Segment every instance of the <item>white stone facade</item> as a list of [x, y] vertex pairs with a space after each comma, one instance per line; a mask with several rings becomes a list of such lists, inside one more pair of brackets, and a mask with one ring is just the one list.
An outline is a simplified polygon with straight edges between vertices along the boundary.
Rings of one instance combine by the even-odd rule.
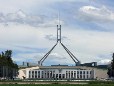
[[95, 74], [94, 70], [87, 70], [73, 69], [37, 69], [33, 70], [27, 70], [26, 73], [26, 78], [33, 79], [94, 79], [95, 75], [93, 74]]
[[[34, 78], [39, 79], [55, 79], [53, 78], [58, 79], [62, 79], [60, 78], [67, 79], [93, 79], [93, 78], [95, 79], [108, 78], [107, 71], [108, 70], [99, 69], [92, 67], [76, 66], [61, 66], [63, 67], [59, 66], [53, 66], [55, 67], [51, 66], [38, 66], [34, 67], [31, 67], [19, 69], [18, 73], [19, 72], [18, 78], [23, 79], [24, 76], [26, 79], [36, 79]], [[81, 72], [82, 70], [82, 74]], [[84, 72], [85, 70], [85, 74]], [[88, 74], [87, 72], [88, 70]], [[78, 73], [79, 71], [79, 75]]]

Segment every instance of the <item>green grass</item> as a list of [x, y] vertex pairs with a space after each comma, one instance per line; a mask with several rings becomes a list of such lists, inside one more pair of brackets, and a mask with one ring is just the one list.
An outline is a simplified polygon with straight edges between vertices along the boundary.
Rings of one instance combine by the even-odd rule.
[[[57, 82], [47, 82], [51, 84], [40, 84], [40, 83], [46, 83], [46, 82], [22, 82], [20, 81], [19, 83], [25, 83], [25, 84], [17, 84], [18, 82], [0, 82], [4, 84], [0, 84], [0, 86], [114, 86], [114, 81], [88, 81], [88, 82], [76, 82], [76, 81], [73, 81], [73, 82], [59, 82], [57, 81]], [[74, 83], [75, 82], [75, 83], [81, 83], [81, 84], [69, 84], [69, 83]], [[39, 83], [39, 84], [35, 84], [35, 83]], [[82, 83], [86, 83], [86, 84], [82, 84]], [[87, 84], [87, 83], [89, 83]], [[27, 83], [28, 83], [28, 84]], [[30, 83], [30, 84], [29, 84]]]
[[92, 84], [114, 84], [114, 81], [90, 81], [87, 83]]
[[22, 84], [24, 85], [20, 84], [9, 84], [5, 85], [7, 84], [4, 84], [0, 85], [1, 86], [114, 86], [114, 84], [98, 84], [100, 85], [96, 84], [91, 84], [87, 85], [89, 84], [84, 85], [80, 85], [70, 84], [46, 84], [48, 85], [44, 84], [43, 85], [37, 84], [38, 85], [32, 84]]

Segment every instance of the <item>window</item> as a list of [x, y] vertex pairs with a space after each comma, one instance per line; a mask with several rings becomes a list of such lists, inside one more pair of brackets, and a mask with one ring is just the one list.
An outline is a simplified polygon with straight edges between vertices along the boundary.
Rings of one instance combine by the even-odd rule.
[[83, 79], [85, 79], [85, 75], [83, 75]]
[[32, 71], [32, 78], [34, 75], [34, 71]]
[[37, 73], [37, 71], [35, 71], [35, 76]]
[[79, 75], [77, 75], [77, 79], [79, 79]]
[[82, 71], [80, 71], [80, 74], [82, 74]]
[[63, 74], [62, 76], [63, 80], [65, 78], [65, 74]]
[[76, 73], [74, 73], [74, 77], [76, 77]]
[[88, 70], [87, 73], [88, 75]]
[[56, 74], [56, 78], [58, 78], [58, 74]]
[[35, 75], [35, 78], [37, 78], [37, 75]]
[[77, 71], [77, 74], [79, 74], [79, 71]]
[[89, 78], [87, 74], [87, 80]]
[[34, 75], [32, 75], [32, 78], [34, 78]]
[[80, 79], [82, 79], [82, 75], [80, 75]]

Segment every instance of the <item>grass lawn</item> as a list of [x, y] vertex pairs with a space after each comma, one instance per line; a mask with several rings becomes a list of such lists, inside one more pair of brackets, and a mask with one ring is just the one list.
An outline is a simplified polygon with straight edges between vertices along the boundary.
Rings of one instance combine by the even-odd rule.
[[91, 84], [81, 85], [69, 84], [1, 84], [0, 86], [114, 86], [114, 84]]
[[[77, 81], [71, 82], [24, 82], [22, 81], [18, 82], [12, 81], [14, 82], [2, 82], [1, 81], [0, 86], [114, 86], [114, 81], [96, 81], [82, 82], [75, 82]], [[37, 84], [36, 85], [36, 83], [37, 83]]]

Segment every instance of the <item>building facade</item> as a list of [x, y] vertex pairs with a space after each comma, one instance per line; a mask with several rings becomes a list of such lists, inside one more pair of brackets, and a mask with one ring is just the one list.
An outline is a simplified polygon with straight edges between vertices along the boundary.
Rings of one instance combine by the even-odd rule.
[[92, 69], [87, 69], [81, 68], [77, 66], [40, 66], [40, 67], [39, 66], [35, 67], [31, 67], [22, 69], [19, 70], [19, 76], [17, 76], [21, 79], [23, 79], [24, 76], [26, 79], [48, 79], [46, 80], [51, 79], [56, 80], [60, 79], [58, 80], [62, 80], [75, 79], [73, 80], [78, 79], [95, 79], [95, 71]]
[[38, 69], [34, 70], [27, 70], [26, 73], [26, 78], [33, 79], [94, 79], [94, 70], [87, 70], [73, 69], [41, 69], [43, 70], [40, 69], [36, 70]]

